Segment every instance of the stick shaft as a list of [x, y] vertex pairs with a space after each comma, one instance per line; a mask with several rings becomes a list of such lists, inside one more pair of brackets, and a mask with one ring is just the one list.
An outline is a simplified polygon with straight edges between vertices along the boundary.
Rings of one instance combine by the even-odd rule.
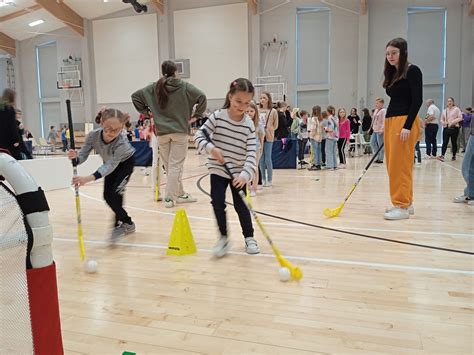
[[[81, 261], [84, 261], [86, 257], [83, 235], [80, 200], [79, 187], [75, 185], [75, 202], [76, 206], [77, 228], [77, 232], [80, 254]], [[71, 149], [75, 150], [74, 131], [72, 119], [71, 104], [71, 100], [66, 100], [67, 111], [68, 119], [68, 123], [70, 135], [70, 141]], [[71, 160], [73, 168], [73, 177], [77, 176], [77, 159]]]
[[356, 181], [348, 194], [345, 199], [344, 202], [345, 203], [349, 198], [367, 171], [375, 160], [382, 148], [383, 148], [384, 144], [382, 142], [382, 144], [378, 149], [366, 166]]

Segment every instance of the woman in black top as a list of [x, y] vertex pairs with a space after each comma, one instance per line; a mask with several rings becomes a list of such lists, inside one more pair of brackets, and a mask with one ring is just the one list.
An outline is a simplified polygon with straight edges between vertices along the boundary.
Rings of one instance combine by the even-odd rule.
[[414, 213], [413, 206], [413, 179], [412, 175], [415, 146], [420, 137], [421, 129], [421, 121], [417, 115], [422, 103], [422, 96], [423, 86], [421, 70], [415, 65], [409, 63], [407, 57], [408, 53], [406, 41], [400, 37], [389, 41], [386, 47], [386, 54], [383, 86], [390, 97], [390, 102], [387, 110], [384, 131], [385, 156], [389, 180], [391, 200], [393, 207], [385, 212], [384, 218], [389, 220], [408, 219], [410, 215]]
[[287, 138], [289, 133], [289, 127], [287, 123], [287, 119], [285, 113], [287, 106], [285, 102], [278, 102], [276, 106], [276, 108], [278, 112], [278, 127], [275, 131], [275, 139], [280, 140], [283, 138]]
[[[370, 132], [371, 124], [372, 126], [372, 118], [368, 109], [366, 108], [365, 108], [361, 111], [363, 112], [362, 125], [362, 130], [364, 137], [365, 142], [370, 142], [370, 136], [372, 132]], [[367, 145], [364, 150], [364, 154], [370, 154], [371, 150], [370, 146]]]
[[17, 123], [15, 117], [15, 110], [12, 106], [8, 105], [0, 100], [0, 148], [6, 149], [15, 159], [20, 160], [21, 158], [21, 150], [20, 144], [18, 140], [19, 134]]
[[356, 134], [359, 133], [360, 119], [359, 115], [357, 114], [357, 110], [356, 108], [352, 108], [351, 110], [351, 114], [346, 118], [348, 118], [350, 122], [350, 126], [351, 132], [352, 134]]

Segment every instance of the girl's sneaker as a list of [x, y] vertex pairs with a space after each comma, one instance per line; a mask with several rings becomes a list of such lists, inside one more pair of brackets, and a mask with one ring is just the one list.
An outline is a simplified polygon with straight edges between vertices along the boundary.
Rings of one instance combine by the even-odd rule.
[[119, 224], [113, 228], [110, 238], [110, 242], [113, 244], [114, 244], [124, 237], [126, 233], [124, 227], [123, 229], [123, 224]]
[[256, 192], [255, 189], [251, 188], [249, 194], [250, 197], [254, 197], [256, 196]]
[[[409, 215], [414, 215], [415, 211], [414, 213], [414, 206], [412, 203], [408, 208]], [[386, 208], [385, 212], [387, 212], [397, 207], [392, 207], [390, 208]]]
[[221, 236], [216, 243], [212, 251], [214, 256], [218, 258], [220, 258], [226, 255], [226, 254], [230, 248], [230, 243], [227, 237], [228, 236]]
[[174, 207], [174, 201], [170, 198], [165, 198], [164, 203], [164, 204], [166, 208], [170, 208]]
[[408, 209], [406, 209], [398, 207], [395, 207], [389, 210], [390, 211], [385, 212], [384, 217], [387, 220], [394, 220], [409, 219], [410, 214], [409, 213]]
[[197, 199], [193, 197], [188, 193], [184, 193], [183, 195], [177, 197], [177, 202], [178, 204], [183, 203], [188, 203], [197, 202]]
[[446, 161], [445, 160], [444, 156], [438, 156], [437, 159], [438, 160], [442, 162]]
[[246, 248], [246, 252], [249, 254], [256, 254], [260, 253], [260, 251], [256, 240], [252, 237], [247, 237], [246, 239], [245, 237]]

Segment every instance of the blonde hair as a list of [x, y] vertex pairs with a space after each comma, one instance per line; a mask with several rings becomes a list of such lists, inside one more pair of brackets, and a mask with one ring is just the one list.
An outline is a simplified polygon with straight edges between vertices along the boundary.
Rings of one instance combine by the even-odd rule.
[[254, 124], [254, 125], [256, 129], [259, 123], [259, 113], [257, 105], [253, 102], [252, 101], [249, 105], [250, 109], [251, 107], [255, 112], [255, 114], [252, 120]]

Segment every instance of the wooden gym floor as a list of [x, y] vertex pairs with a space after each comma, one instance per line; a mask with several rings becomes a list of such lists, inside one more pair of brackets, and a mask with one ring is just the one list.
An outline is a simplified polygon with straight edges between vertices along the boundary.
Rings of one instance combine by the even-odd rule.
[[[190, 149], [185, 168], [185, 189], [199, 199], [197, 203], [185, 205], [198, 250], [197, 254], [179, 257], [165, 255], [176, 208], [168, 209], [153, 200], [148, 178], [137, 168], [126, 193], [126, 204], [138, 230], [113, 250], [106, 245], [112, 218], [111, 212], [102, 200], [102, 183], [81, 188], [82, 217], [88, 256], [99, 261], [99, 272], [93, 275], [83, 273], [76, 241], [76, 220], [73, 190], [60, 190], [47, 193], [55, 236], [54, 253], [58, 269], [59, 295], [64, 346], [67, 354], [121, 354], [124, 350], [143, 354], [193, 353], [274, 354], [361, 353], [472, 354], [474, 317], [473, 256], [465, 254], [418, 247], [325, 230], [262, 216], [262, 221], [282, 253], [302, 268], [304, 276], [301, 282], [279, 282], [277, 261], [255, 223], [256, 236], [262, 252], [259, 256], [246, 255], [237, 217], [232, 207], [228, 207], [233, 252], [221, 260], [212, 259], [210, 251], [218, 235], [209, 199], [197, 187], [198, 179], [206, 173], [205, 158]], [[474, 252], [474, 207], [451, 203], [452, 198], [462, 193], [464, 185], [460, 170], [462, 160], [444, 163], [424, 159], [422, 167], [415, 167], [415, 217], [402, 221], [384, 221], [382, 215], [389, 203], [388, 184], [385, 166], [372, 166], [338, 217], [328, 221], [322, 214], [323, 207], [338, 207], [369, 158], [348, 158], [348, 169], [335, 171], [274, 170], [274, 188], [266, 189], [253, 199], [256, 209], [291, 219], [367, 235], [432, 246]], [[203, 190], [209, 191], [209, 177], [202, 179]]]

